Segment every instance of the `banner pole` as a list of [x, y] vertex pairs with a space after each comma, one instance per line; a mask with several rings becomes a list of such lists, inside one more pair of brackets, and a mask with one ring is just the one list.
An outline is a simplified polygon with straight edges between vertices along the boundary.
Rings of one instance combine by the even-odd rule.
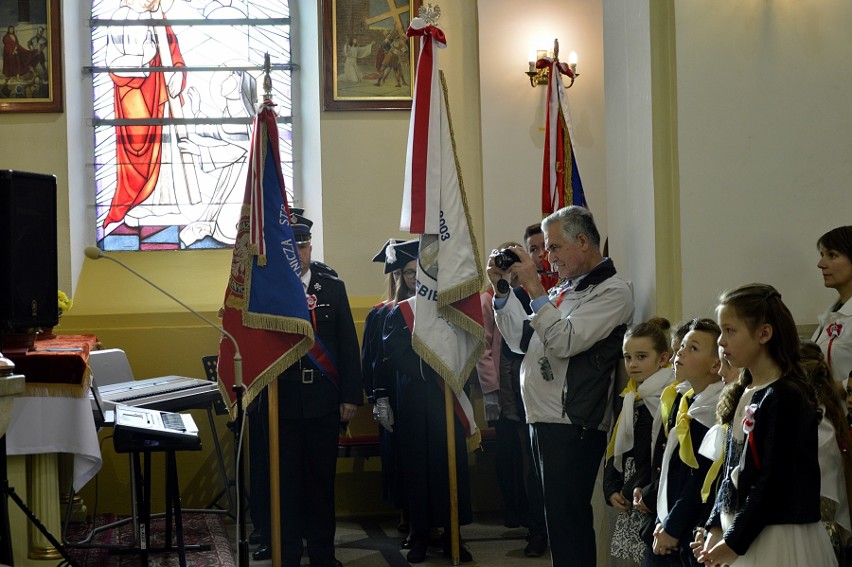
[[281, 533], [280, 486], [279, 425], [279, 389], [278, 378], [271, 380], [268, 386], [269, 392], [268, 416], [269, 420], [269, 460], [270, 504], [270, 541], [272, 548], [272, 565], [281, 565], [282, 548]]
[[460, 555], [457, 477], [454, 408], [452, 389], [445, 382], [443, 389], [444, 393], [447, 440], [450, 508], [450, 534], [452, 565], [459, 565]]

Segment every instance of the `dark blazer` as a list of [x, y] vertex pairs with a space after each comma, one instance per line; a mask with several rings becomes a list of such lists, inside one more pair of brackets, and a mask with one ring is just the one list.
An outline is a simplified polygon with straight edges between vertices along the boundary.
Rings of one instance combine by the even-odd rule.
[[698, 465], [697, 469], [692, 468], [681, 460], [679, 450], [674, 451], [669, 464], [667, 482], [667, 495], [669, 506], [668, 517], [660, 519], [666, 532], [679, 540], [683, 549], [688, 551], [694, 528], [702, 524], [709, 512], [709, 505], [704, 505], [701, 501], [701, 489], [713, 461], [697, 453], [709, 428], [692, 418], [689, 425], [691, 441]]
[[[651, 467], [651, 475], [649, 481], [643, 488], [643, 501], [651, 513], [650, 523], [654, 524], [656, 517], [656, 505], [662, 464], [662, 460], [667, 440], [665, 432], [675, 427], [676, 416], [680, 401], [683, 394], [678, 392], [672, 405], [672, 410], [666, 424], [661, 424], [656, 440], [656, 445], [652, 448]], [[653, 532], [654, 525], [651, 525], [650, 531]]]
[[302, 379], [304, 369], [318, 369], [306, 355], [281, 375], [281, 391], [279, 397], [279, 409], [283, 418], [291, 419], [319, 417], [339, 411], [339, 403], [349, 403], [359, 405], [363, 403], [363, 387], [359, 345], [344, 282], [319, 266], [312, 264], [311, 277], [307, 293], [316, 297], [315, 306], [310, 312], [315, 323], [315, 332], [336, 364], [340, 378], [339, 387], [334, 385], [327, 377], [317, 372], [312, 383], [304, 383]]
[[[450, 526], [450, 488], [448, 478], [448, 443], [444, 394], [434, 370], [413, 350], [411, 332], [403, 315], [403, 306], [397, 304], [386, 318], [383, 333], [385, 363], [382, 372], [377, 375], [377, 388], [388, 387], [395, 391], [396, 398], [393, 409], [395, 417], [394, 432], [398, 445], [402, 493], [413, 533], [427, 533], [430, 527], [442, 526], [446, 528]], [[465, 525], [473, 520], [466, 444], [464, 428], [457, 417], [453, 420], [454, 426], [458, 513], [459, 525]]]
[[385, 320], [393, 305], [387, 302], [374, 305], [365, 319], [361, 353], [361, 364], [364, 388], [368, 401], [373, 404], [375, 400], [374, 390], [375, 386], [375, 375], [382, 361], [382, 331]]
[[[755, 393], [752, 402], [757, 406], [754, 414], [753, 441], [749, 441], [747, 434], [742, 453], [732, 447], [732, 432], [734, 427], [743, 427], [740, 423], [731, 424], [726, 443], [725, 478], [722, 483], [713, 510], [707, 523], [708, 528], [721, 526], [720, 515], [723, 509], [736, 514], [734, 521], [724, 535], [724, 540], [733, 551], [740, 555], [744, 554], [763, 529], [767, 525], [812, 523], [820, 520], [820, 472], [818, 458], [818, 414], [803, 390], [790, 377], [783, 377]], [[742, 467], [736, 488], [730, 480], [730, 471], [742, 462]], [[750, 448], [751, 443], [756, 448], [755, 453]]]
[[624, 461], [629, 457], [633, 457], [636, 470], [634, 475], [625, 482], [624, 473], [616, 469], [614, 463], [614, 456], [607, 460], [604, 471], [603, 484], [603, 491], [606, 503], [611, 506], [610, 497], [613, 493], [620, 491], [629, 502], [633, 502], [633, 490], [637, 487], [642, 488], [650, 483], [652, 474], [651, 455], [651, 434], [653, 418], [645, 405], [641, 404], [635, 407], [634, 440], [634, 448], [623, 455]]

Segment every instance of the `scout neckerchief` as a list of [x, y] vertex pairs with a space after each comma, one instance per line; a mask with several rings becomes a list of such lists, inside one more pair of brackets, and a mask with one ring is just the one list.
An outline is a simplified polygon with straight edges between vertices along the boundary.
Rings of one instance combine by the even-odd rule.
[[[633, 407], [635, 403], [639, 399], [635, 380], [631, 378], [620, 395], [624, 399], [622, 405], [622, 411], [620, 412], [614, 427], [606, 452], [606, 459], [616, 456], [617, 447], [620, 451], [614, 461], [614, 465], [617, 470], [622, 471], [622, 462], [621, 455], [632, 448], [633, 443], [633, 432], [631, 426], [629, 434], [625, 434], [628, 427], [621, 424], [624, 422], [632, 425], [633, 419]], [[625, 449], [622, 445], [628, 441], [629, 436], [630, 446]], [[616, 442], [619, 437], [622, 443]]]
[[699, 449], [699, 454], [713, 461], [702, 486], [701, 494], [702, 502], [706, 503], [708, 501], [712, 487], [725, 460], [725, 440], [727, 432], [729, 428], [729, 424], [715, 424], [707, 433], [704, 438]]
[[663, 429], [666, 436], [668, 435], [669, 419], [678, 393], [677, 388], [678, 382], [671, 382], [663, 391], [660, 397], [660, 416]]
[[689, 426], [692, 419], [688, 412], [690, 400], [694, 394], [694, 389], [691, 389], [681, 398], [678, 411], [676, 418], [675, 429], [679, 446], [679, 455], [682, 461], [691, 468], [699, 468], [692, 445]]
[[691, 388], [681, 399], [677, 416], [675, 428], [670, 431], [663, 458], [658, 497], [658, 517], [664, 521], [669, 512], [668, 493], [667, 481], [670, 464], [674, 456], [674, 450], [679, 448], [678, 457], [691, 468], [698, 468], [698, 463], [693, 450], [689, 428], [690, 424], [694, 419], [709, 429], [714, 424], [715, 416], [715, 408], [718, 402], [719, 395], [724, 384], [720, 380], [709, 385], [689, 403], [694, 392]]
[[[651, 448], [652, 446], [652, 457], [656, 449], [658, 438], [661, 432], [665, 440], [668, 436], [670, 419], [678, 396], [690, 389], [689, 383], [684, 381], [681, 382], [675, 381], [665, 388], [661, 394], [659, 409], [653, 415]], [[672, 369], [672, 377], [675, 375]]]
[[624, 399], [620, 413], [611, 437], [607, 453], [607, 459], [611, 456], [615, 457], [614, 464], [617, 470], [622, 471], [622, 455], [634, 448], [634, 410], [639, 401], [643, 402], [649, 413], [655, 414], [659, 406], [661, 393], [671, 376], [671, 368], [661, 368], [637, 385], [633, 379], [629, 380], [626, 388], [621, 394]]

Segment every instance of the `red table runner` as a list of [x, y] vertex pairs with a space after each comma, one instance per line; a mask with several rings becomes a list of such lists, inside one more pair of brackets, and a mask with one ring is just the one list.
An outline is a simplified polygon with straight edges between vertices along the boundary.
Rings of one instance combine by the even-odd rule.
[[36, 396], [83, 397], [87, 395], [91, 382], [91, 373], [87, 366], [90, 351], [97, 348], [99, 344], [96, 335], [58, 335], [56, 338], [36, 341], [35, 349], [22, 354], [6, 355], [14, 362], [16, 373], [24, 375], [26, 380], [25, 396]]

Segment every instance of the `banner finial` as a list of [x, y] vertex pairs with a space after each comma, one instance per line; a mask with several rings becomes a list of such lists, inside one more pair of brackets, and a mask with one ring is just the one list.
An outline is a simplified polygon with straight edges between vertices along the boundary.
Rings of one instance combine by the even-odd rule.
[[430, 4], [425, 5], [421, 5], [418, 12], [418, 16], [422, 19], [429, 25], [437, 25], [437, 22], [441, 15], [441, 10], [439, 6]]
[[264, 94], [265, 98], [271, 100], [272, 96], [271, 64], [269, 52], [266, 52], [264, 58], [264, 78], [263, 82]]

